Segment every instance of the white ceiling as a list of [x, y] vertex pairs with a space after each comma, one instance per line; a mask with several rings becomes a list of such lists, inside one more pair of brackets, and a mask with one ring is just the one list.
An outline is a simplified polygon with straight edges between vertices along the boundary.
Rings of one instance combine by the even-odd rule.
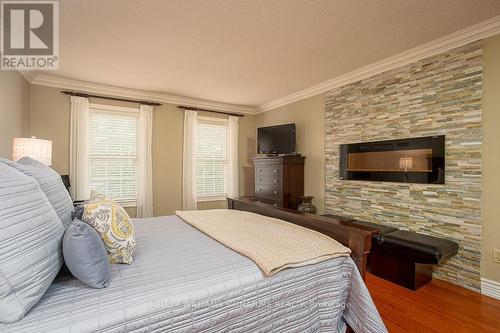
[[470, 26], [500, 14], [500, 0], [494, 0], [299, 0], [62, 0], [60, 4], [60, 68], [58, 72], [44, 73], [72, 79], [155, 92], [161, 92], [220, 102], [245, 105], [259, 105], [292, 93]]

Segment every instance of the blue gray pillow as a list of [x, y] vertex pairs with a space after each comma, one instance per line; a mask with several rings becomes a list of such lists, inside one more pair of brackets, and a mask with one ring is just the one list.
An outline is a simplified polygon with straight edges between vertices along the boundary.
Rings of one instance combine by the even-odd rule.
[[103, 288], [108, 286], [110, 277], [110, 268], [107, 251], [101, 238], [97, 232], [88, 224], [78, 219], [74, 219], [72, 224], [66, 230], [63, 241], [63, 252], [65, 263], [72, 275], [89, 286], [95, 288]]
[[49, 167], [38, 161], [28, 157], [23, 157], [17, 162], [13, 162], [9, 160], [0, 158], [0, 161], [33, 178], [39, 185], [50, 203], [53, 207], [64, 226], [64, 227], [68, 227], [72, 220], [73, 204], [72, 200], [66, 188], [63, 183], [60, 175], [55, 171]]
[[30, 309], [35, 305], [47, 290], [57, 274], [63, 262], [63, 257], [61, 248], [64, 231], [63, 226], [56, 212], [34, 179], [3, 163], [0, 164], [0, 322], [7, 323], [15, 322], [25, 316]]

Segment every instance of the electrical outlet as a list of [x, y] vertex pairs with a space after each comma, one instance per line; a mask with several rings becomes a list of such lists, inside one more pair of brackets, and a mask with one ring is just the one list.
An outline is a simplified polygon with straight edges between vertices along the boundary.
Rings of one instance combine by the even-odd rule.
[[493, 249], [493, 262], [498, 263], [500, 263], [500, 249]]

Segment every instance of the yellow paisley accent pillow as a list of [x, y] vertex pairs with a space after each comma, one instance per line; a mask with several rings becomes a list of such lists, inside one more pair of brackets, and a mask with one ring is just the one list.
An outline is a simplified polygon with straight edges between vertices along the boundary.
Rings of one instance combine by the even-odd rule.
[[110, 263], [124, 263], [128, 264], [132, 263], [136, 244], [135, 239], [134, 229], [129, 216], [123, 208], [116, 202], [102, 196], [92, 198], [89, 202], [84, 205], [83, 221], [92, 226], [100, 235], [108, 252], [108, 256]]

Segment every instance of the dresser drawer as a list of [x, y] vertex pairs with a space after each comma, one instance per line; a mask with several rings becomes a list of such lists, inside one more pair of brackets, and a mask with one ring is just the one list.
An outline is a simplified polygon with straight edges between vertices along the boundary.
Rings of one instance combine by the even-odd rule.
[[269, 188], [257, 186], [255, 196], [265, 197], [270, 198], [277, 198], [275, 199], [281, 198], [282, 194], [282, 193], [281, 189], [277, 188]]
[[279, 176], [280, 178], [283, 170], [281, 165], [266, 165], [264, 166], [256, 166], [256, 168], [255, 172], [256, 178], [259, 177], [274, 177]]
[[270, 176], [256, 175], [255, 180], [255, 184], [258, 185], [270, 184], [276, 187], [281, 187], [282, 181], [281, 173], [276, 175]]
[[267, 198], [257, 198], [257, 197], [255, 198], [257, 202], [260, 202], [272, 205], [275, 207], [282, 207], [282, 200], [280, 199], [276, 200]]
[[255, 197], [258, 198], [264, 198], [272, 200], [281, 200], [282, 198], [282, 192], [281, 188], [267, 185], [256, 185], [255, 188]]
[[255, 187], [255, 195], [269, 197], [281, 197], [282, 191], [281, 187], [280, 186], [276, 186], [272, 184], [267, 183], [264, 183], [260, 184], [256, 184]]

